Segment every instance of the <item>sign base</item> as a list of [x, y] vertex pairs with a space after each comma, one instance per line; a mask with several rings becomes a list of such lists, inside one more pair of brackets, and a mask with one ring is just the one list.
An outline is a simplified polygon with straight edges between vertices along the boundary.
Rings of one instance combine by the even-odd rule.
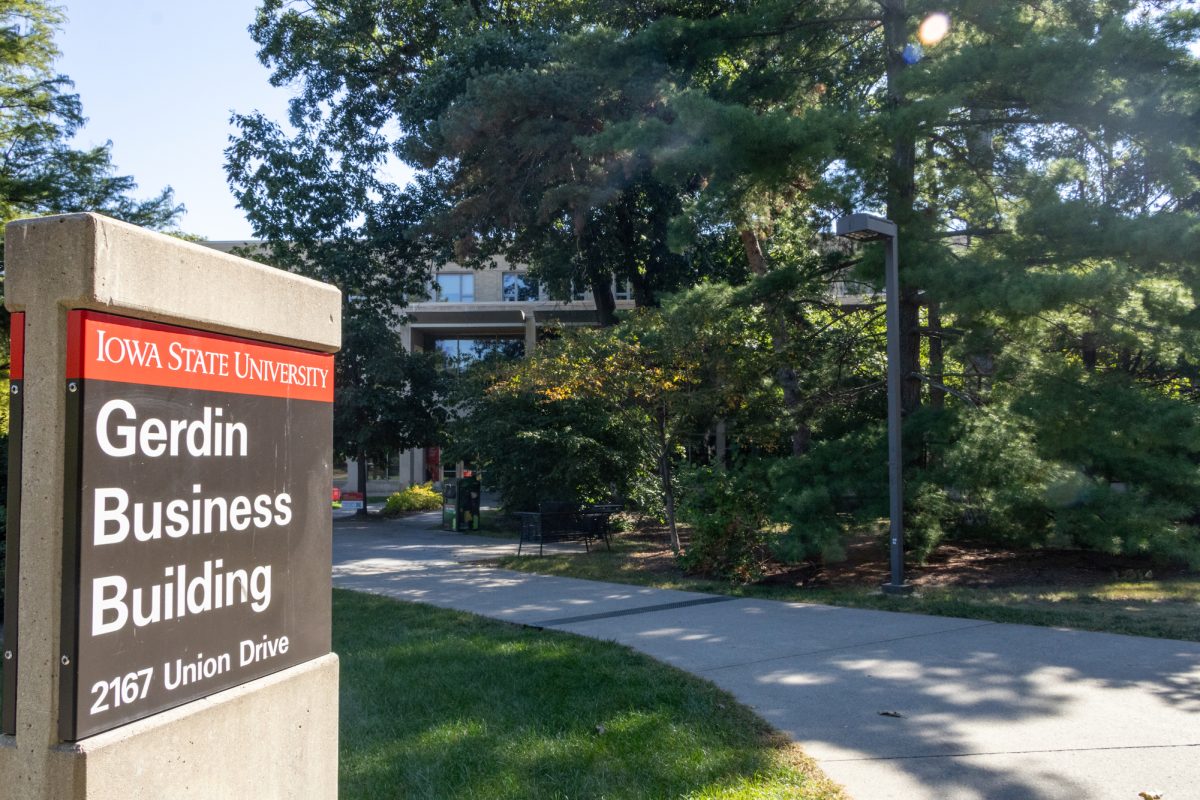
[[[330, 654], [143, 720], [52, 750], [45, 782], [56, 800], [126, 800], [131, 797], [168, 797], [174, 800], [209, 800], [215, 797], [321, 798], [327, 800], [337, 797], [337, 740], [338, 708], [338, 658]], [[36, 767], [23, 759], [17, 746], [0, 746], [0, 777], [19, 800], [46, 795], [21, 793], [27, 783], [25, 771]]]

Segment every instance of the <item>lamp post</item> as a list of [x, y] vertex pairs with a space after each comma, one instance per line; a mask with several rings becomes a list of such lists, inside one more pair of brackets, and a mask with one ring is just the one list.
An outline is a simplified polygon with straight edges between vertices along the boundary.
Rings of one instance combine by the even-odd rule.
[[911, 584], [905, 584], [903, 578], [903, 504], [900, 376], [900, 329], [898, 255], [898, 233], [896, 224], [888, 219], [864, 213], [855, 213], [835, 220], [835, 235], [858, 241], [883, 241], [885, 245], [885, 283], [887, 354], [887, 405], [891, 579], [881, 588], [887, 594], [909, 594], [912, 590]]

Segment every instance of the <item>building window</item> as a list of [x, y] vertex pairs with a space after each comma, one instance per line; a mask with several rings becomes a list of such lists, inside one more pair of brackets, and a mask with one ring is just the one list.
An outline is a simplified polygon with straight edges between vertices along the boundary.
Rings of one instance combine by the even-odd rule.
[[437, 302], [460, 303], [469, 303], [474, 302], [474, 274], [447, 274], [438, 276], [436, 281], [437, 287]]
[[483, 337], [475, 338], [454, 337], [435, 339], [434, 348], [445, 356], [448, 366], [454, 369], [463, 369], [472, 362], [492, 357], [508, 359], [520, 358], [524, 353], [524, 342], [523, 338], [501, 337]]
[[537, 283], [524, 274], [510, 273], [503, 274], [503, 300], [510, 302], [533, 301], [539, 300], [539, 288]]
[[628, 280], [624, 278], [618, 277], [614, 279], [614, 299], [619, 301], [632, 299]]

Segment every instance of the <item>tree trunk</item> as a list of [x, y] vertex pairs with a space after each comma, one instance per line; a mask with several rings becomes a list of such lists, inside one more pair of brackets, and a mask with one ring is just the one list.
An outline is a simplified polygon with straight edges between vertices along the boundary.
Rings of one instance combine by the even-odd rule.
[[589, 276], [599, 324], [604, 327], [613, 326], [618, 322], [615, 313], [615, 300], [612, 287], [612, 274], [589, 269]]
[[760, 277], [766, 274], [767, 270], [766, 259], [762, 249], [760, 241], [756, 232], [748, 228], [743, 228], [739, 233], [748, 261], [751, 272], [755, 275]]
[[367, 516], [367, 457], [365, 451], [360, 448], [357, 454], [358, 468], [357, 481], [357, 492], [362, 496], [362, 507], [356, 511], [356, 516]]
[[[898, 227], [900, 244], [904, 244], [906, 231], [913, 230], [916, 189], [915, 180], [915, 165], [916, 157], [915, 136], [907, 126], [896, 124], [888, 170], [887, 200], [888, 216]], [[920, 303], [918, 290], [905, 281], [905, 259], [900, 259], [900, 346], [901, 402], [902, 414], [907, 415], [920, 407], [920, 380], [915, 376], [919, 371], [920, 339]], [[911, 103], [901, 87], [901, 77], [907, 66], [902, 54], [908, 40], [908, 14], [905, 0], [883, 0], [883, 17], [886, 52], [887, 98], [889, 110], [895, 114]]]
[[639, 233], [636, 227], [635, 219], [638, 213], [638, 189], [636, 185], [625, 190], [616, 208], [618, 234], [622, 249], [622, 262], [626, 265], [628, 286], [636, 307], [656, 307], [658, 303], [651, 285], [649, 271], [637, 268], [640, 259]]
[[636, 307], [641, 308], [652, 308], [660, 305], [652, 287], [649, 275], [635, 270], [629, 277], [630, 290]]
[[[808, 426], [799, 419], [800, 402], [797, 373], [793, 366], [786, 362], [786, 354], [790, 341], [790, 335], [785, 322], [780, 320], [775, 323], [772, 329], [772, 347], [781, 364], [776, 373], [776, 379], [782, 389], [785, 408], [794, 427], [791, 435], [793, 456], [803, 455], [807, 451], [810, 434]], [[767, 261], [756, 232], [748, 228], [743, 228], [739, 233], [752, 273], [761, 277], [767, 273]]]
[[727, 421], [723, 418], [718, 420], [715, 425], [714, 442], [714, 465], [719, 471], [724, 471], [726, 467], [727, 435]]
[[598, 323], [605, 328], [617, 324], [615, 313], [615, 301], [612, 288], [613, 275], [604, 265], [604, 260], [594, 252], [596, 245], [589, 234], [586, 216], [582, 213], [577, 211], [574, 216], [574, 227], [577, 255], [583, 264], [595, 303]]
[[1085, 367], [1088, 372], [1094, 372], [1097, 365], [1098, 359], [1097, 336], [1095, 332], [1089, 331], [1082, 334], [1081, 343], [1081, 357]]
[[670, 535], [670, 542], [674, 555], [679, 556], [681, 545], [676, 524], [675, 503], [673, 492], [669, 445], [666, 432], [666, 414], [665, 409], [660, 411], [659, 422], [660, 457], [660, 478], [662, 483], [665, 508]]
[[991, 112], [974, 106], [968, 108], [968, 117], [972, 124], [970, 129], [967, 133], [967, 141], [968, 159], [974, 168], [984, 174], [991, 174], [995, 167], [996, 158], [994, 141], [995, 129], [990, 125], [986, 124]]
[[935, 382], [930, 384], [930, 406], [940, 411], [944, 406], [946, 391], [940, 387], [944, 384], [944, 367], [943, 340], [941, 334], [940, 307], [937, 302], [930, 302], [927, 307], [928, 311], [929, 351], [929, 369], [930, 377]]
[[1099, 339], [1096, 329], [1098, 321], [1098, 316], [1095, 311], [1091, 311], [1088, 315], [1092, 323], [1091, 329], [1083, 333], [1081, 337], [1080, 354], [1085, 367], [1088, 372], [1095, 372], [1098, 361], [1098, 347]]

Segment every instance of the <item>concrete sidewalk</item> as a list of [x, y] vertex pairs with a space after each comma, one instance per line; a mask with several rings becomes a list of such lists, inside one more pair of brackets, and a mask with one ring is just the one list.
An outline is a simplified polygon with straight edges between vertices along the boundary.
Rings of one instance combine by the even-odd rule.
[[797, 742], [858, 800], [1109, 800], [1136, 800], [1140, 791], [1161, 791], [1165, 800], [1200, 798], [1200, 644], [937, 617], [725, 597], [544, 576], [471, 566], [470, 561], [516, 551], [511, 541], [436, 531], [436, 514], [396, 523], [341, 521], [334, 528], [334, 585], [622, 643], [721, 685]]

